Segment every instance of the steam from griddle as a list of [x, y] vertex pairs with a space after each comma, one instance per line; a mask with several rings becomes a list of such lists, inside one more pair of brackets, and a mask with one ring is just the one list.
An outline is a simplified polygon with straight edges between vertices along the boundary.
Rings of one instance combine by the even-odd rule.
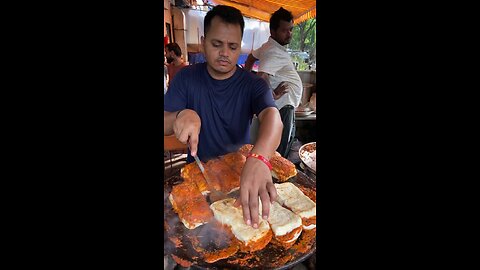
[[197, 228], [195, 234], [195, 238], [199, 241], [196, 243], [198, 248], [207, 252], [214, 252], [229, 247], [233, 242], [233, 236], [231, 233], [215, 220], [214, 220]]
[[[180, 249], [189, 249], [190, 253], [196, 251], [198, 257], [203, 258], [205, 253], [214, 253], [219, 250], [227, 248], [233, 244], [233, 235], [213, 218], [203, 225], [191, 230], [187, 229], [183, 224], [178, 215], [174, 212], [170, 201], [168, 197], [171, 191], [171, 187], [166, 187], [164, 191], [164, 227], [165, 231], [164, 244], [165, 254], [172, 254]], [[175, 183], [177, 184], [181, 182], [176, 179]], [[181, 242], [180, 247], [176, 242]], [[194, 250], [190, 250], [190, 246], [191, 245]], [[183, 245], [187, 242], [191, 244]]]

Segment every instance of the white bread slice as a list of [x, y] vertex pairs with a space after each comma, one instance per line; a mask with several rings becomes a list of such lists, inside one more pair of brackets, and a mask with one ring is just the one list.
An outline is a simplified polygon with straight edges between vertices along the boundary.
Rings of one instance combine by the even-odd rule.
[[[273, 232], [275, 241], [273, 241], [274, 243], [287, 248], [294, 244], [300, 235], [302, 231], [302, 218], [288, 209], [280, 205], [278, 202], [274, 201], [274, 202], [270, 204], [270, 212], [269, 216], [268, 221]], [[260, 204], [260, 209], [262, 207]]]
[[297, 240], [300, 235], [302, 231], [301, 230], [295, 233], [295, 235], [289, 240], [284, 242], [286, 243], [289, 244], [287, 243], [291, 243]]
[[306, 230], [311, 230], [315, 228], [316, 228], [316, 224], [310, 224], [312, 225], [304, 226], [303, 225], [303, 229]]
[[[210, 206], [216, 220], [223, 224], [229, 226], [235, 237], [243, 244], [243, 249], [241, 246], [241, 250], [255, 251], [256, 250], [262, 249], [271, 241], [272, 234], [268, 222], [259, 216], [259, 224], [257, 229], [244, 223], [242, 208], [233, 206], [235, 199], [233, 198], [228, 198], [226, 199], [220, 200], [213, 203]], [[270, 239], [265, 239], [269, 237]]]
[[303, 219], [308, 219], [316, 216], [316, 204], [308, 197], [297, 187], [293, 183], [289, 182], [279, 184], [275, 184], [278, 196], [278, 202], [282, 205], [286, 207], [299, 216]]
[[[288, 209], [280, 205], [278, 202], [274, 201], [274, 202], [270, 204], [270, 212], [269, 216], [268, 221], [273, 232], [275, 237], [285, 235], [291, 232], [295, 229], [302, 226], [302, 221], [301, 217], [297, 215]], [[262, 206], [260, 202], [259, 209], [262, 209]]]

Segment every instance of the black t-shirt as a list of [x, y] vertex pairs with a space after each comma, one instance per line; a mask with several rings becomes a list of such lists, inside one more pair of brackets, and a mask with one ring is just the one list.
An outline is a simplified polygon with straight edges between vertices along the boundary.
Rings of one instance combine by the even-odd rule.
[[[268, 107], [276, 107], [271, 91], [263, 79], [238, 67], [233, 76], [225, 80], [215, 80], [209, 75], [205, 62], [185, 67], [179, 71], [172, 81], [164, 99], [164, 111], [173, 112], [185, 109], [195, 110], [201, 119], [201, 128], [199, 136], [198, 156], [203, 162], [227, 153], [237, 151], [240, 146], [250, 142], [250, 127], [253, 115], [259, 115], [262, 110]], [[193, 160], [189, 152], [187, 160], [189, 163]]]

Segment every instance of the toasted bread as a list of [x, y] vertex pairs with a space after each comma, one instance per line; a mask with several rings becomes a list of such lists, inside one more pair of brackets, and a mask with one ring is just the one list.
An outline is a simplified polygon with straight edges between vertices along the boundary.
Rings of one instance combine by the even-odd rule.
[[221, 161], [222, 160], [240, 176], [244, 165], [246, 161], [246, 157], [240, 153], [238, 152], [233, 152], [231, 153], [230, 153], [220, 157]]
[[246, 224], [243, 219], [243, 215], [241, 207], [237, 207], [233, 206], [235, 199], [231, 198], [227, 198], [213, 203], [210, 206], [216, 220], [230, 228], [235, 237], [241, 242], [240, 250], [244, 252], [253, 252], [264, 248], [271, 240], [273, 234], [267, 221], [262, 219], [259, 214], [259, 221], [258, 228], [256, 229]]
[[[184, 166], [181, 170], [181, 177], [187, 182], [195, 183], [197, 186], [200, 192], [204, 195], [208, 194], [210, 191], [210, 189], [203, 175], [195, 161]], [[203, 162], [203, 166], [205, 167], [205, 165]]]
[[279, 184], [275, 184], [278, 196], [278, 202], [289, 209], [293, 212], [301, 217], [304, 230], [310, 230], [315, 228], [314, 224], [316, 224], [316, 204], [308, 197], [297, 187], [293, 183], [289, 182]]
[[211, 186], [209, 190], [213, 188], [213, 189], [221, 191], [225, 193], [229, 193], [236, 189], [240, 186], [240, 174], [235, 171], [222, 159], [212, 159], [207, 162], [205, 166], [205, 170], [207, 175], [209, 179], [209, 185]]
[[269, 160], [272, 166], [272, 177], [276, 178], [279, 182], [284, 182], [293, 177], [297, 175], [297, 171], [295, 165], [290, 161], [280, 156], [274, 156]]
[[191, 182], [184, 182], [174, 186], [169, 196], [169, 199], [172, 205], [173, 209], [178, 215], [185, 227], [189, 229], [193, 229], [208, 222], [213, 216], [213, 214], [209, 207], [208, 203], [195, 184]]
[[251, 144], [246, 144], [241, 147], [240, 148], [238, 151], [240, 153], [246, 157], [247, 157], [250, 152], [253, 148], [254, 146]]
[[[240, 148], [238, 151], [240, 153], [246, 157], [247, 157], [249, 153], [250, 153], [254, 146], [255, 145], [250, 144], [246, 144], [241, 147]], [[274, 152], [272, 155], [272, 157], [274, 156], [281, 157], [281, 154], [279, 152], [275, 151]]]
[[[302, 218], [294, 213], [288, 209], [280, 205], [278, 202], [274, 201], [270, 206], [270, 212], [268, 220], [273, 233], [273, 238], [277, 241], [273, 242], [286, 248], [287, 248], [293, 245], [302, 232]], [[259, 207], [261, 210], [261, 205]]]

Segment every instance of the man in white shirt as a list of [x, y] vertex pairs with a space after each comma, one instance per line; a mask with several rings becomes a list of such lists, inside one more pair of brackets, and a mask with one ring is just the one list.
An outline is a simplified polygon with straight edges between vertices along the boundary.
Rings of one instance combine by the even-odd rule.
[[246, 70], [251, 70], [255, 61], [259, 60], [259, 66], [257, 74], [266, 80], [272, 90], [276, 105], [279, 110], [284, 127], [280, 145], [277, 150], [283, 157], [287, 157], [295, 134], [295, 108], [299, 106], [302, 94], [302, 82], [287, 51], [285, 46], [290, 43], [292, 35], [293, 25], [293, 15], [287, 10], [280, 8], [270, 18], [270, 36], [267, 42], [263, 44], [260, 48], [251, 52], [246, 60], [245, 67]]

